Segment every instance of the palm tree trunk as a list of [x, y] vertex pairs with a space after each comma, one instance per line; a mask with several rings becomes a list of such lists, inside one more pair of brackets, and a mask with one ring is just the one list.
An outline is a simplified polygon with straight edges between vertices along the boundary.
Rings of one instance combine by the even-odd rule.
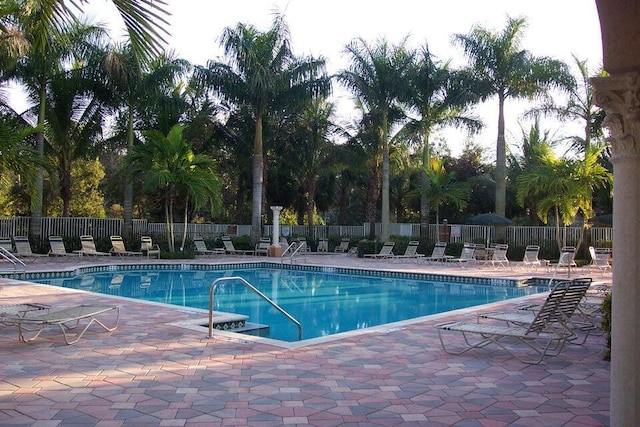
[[505, 216], [506, 204], [506, 154], [505, 131], [504, 106], [505, 100], [505, 94], [502, 92], [498, 94], [499, 101], [498, 124], [498, 132], [496, 148], [496, 177], [495, 200], [495, 213], [502, 216]]
[[314, 196], [315, 192], [315, 179], [312, 177], [307, 178], [306, 203], [307, 218], [308, 230], [308, 236], [315, 239], [314, 230], [314, 220], [313, 216], [315, 208]]
[[[123, 194], [123, 213], [124, 217], [123, 226], [123, 232], [122, 230], [123, 237], [130, 239], [133, 237], [132, 216], [133, 218], [133, 184], [132, 179], [127, 178], [124, 185]], [[132, 150], [134, 146], [133, 119], [133, 110], [131, 106], [129, 106], [127, 129], [127, 145], [129, 150]]]
[[[429, 222], [430, 208], [428, 199], [425, 193], [422, 193], [420, 201], [420, 236], [429, 238]], [[429, 134], [425, 131], [423, 135], [423, 140], [424, 144], [422, 156], [422, 167], [425, 169], [429, 167], [430, 155]], [[420, 176], [422, 186], [426, 187], [429, 183], [427, 176], [423, 171]]]
[[262, 122], [262, 116], [258, 115], [256, 119], [256, 126], [254, 140], [254, 147], [252, 167], [253, 183], [252, 206], [252, 225], [251, 232], [252, 244], [258, 242], [262, 234], [262, 202], [263, 180], [263, 174], [264, 170], [263, 159]]
[[184, 223], [183, 232], [180, 251], [183, 252], [185, 246], [187, 233], [188, 217], [188, 209], [189, 199], [188, 195], [185, 199], [184, 214]]
[[389, 228], [390, 224], [390, 176], [389, 153], [389, 147], [387, 123], [386, 117], [384, 117], [382, 123], [382, 147], [383, 151], [382, 174], [382, 196], [381, 219], [381, 240], [385, 242], [389, 240], [390, 232]]
[[[44, 183], [44, 167], [38, 166], [37, 176], [31, 201], [30, 235], [35, 239], [41, 240], [42, 228], [43, 201]], [[42, 81], [40, 86], [38, 118], [38, 126], [40, 130], [36, 135], [36, 152], [38, 157], [41, 162], [44, 158], [44, 128], [46, 108], [46, 82]]]

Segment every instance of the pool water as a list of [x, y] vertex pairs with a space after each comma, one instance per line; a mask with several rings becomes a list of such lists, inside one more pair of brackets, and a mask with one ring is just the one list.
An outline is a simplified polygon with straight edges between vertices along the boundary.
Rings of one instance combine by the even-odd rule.
[[[167, 270], [151, 271], [133, 270], [93, 273], [66, 279], [34, 280], [38, 282], [101, 293], [195, 308], [208, 309], [210, 287], [215, 278], [241, 276], [302, 323], [303, 339], [315, 338], [463, 308], [544, 292], [547, 287], [507, 287], [413, 280], [396, 278], [263, 268], [241, 268], [219, 271]], [[251, 324], [269, 325], [267, 329], [262, 329], [260, 335], [283, 341], [298, 341], [298, 329], [292, 322], [246, 287], [237, 282], [224, 281], [218, 284], [214, 296], [214, 310], [247, 315]]]

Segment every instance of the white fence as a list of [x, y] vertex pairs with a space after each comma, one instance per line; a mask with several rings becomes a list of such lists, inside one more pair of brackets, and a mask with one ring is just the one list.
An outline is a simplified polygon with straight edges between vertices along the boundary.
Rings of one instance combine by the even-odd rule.
[[[555, 246], [557, 229], [552, 226], [514, 226], [500, 227], [450, 224], [446, 227], [442, 225], [429, 224], [429, 233], [431, 240], [447, 240], [451, 242], [471, 242], [481, 240], [491, 242], [502, 240], [513, 245], [537, 244]], [[78, 218], [44, 217], [42, 221], [42, 236], [58, 235], [68, 237], [80, 236], [84, 234], [107, 238], [112, 235], [122, 235], [123, 219]], [[282, 226], [281, 234], [288, 237], [305, 237], [318, 238], [339, 237], [368, 238], [370, 226], [366, 223], [361, 226], [314, 226], [314, 235], [308, 236], [308, 227], [303, 225]], [[189, 223], [187, 227], [187, 236], [192, 239], [196, 234], [208, 238], [215, 238], [224, 235], [241, 236], [250, 235], [251, 225], [223, 224], [205, 224]], [[0, 237], [8, 237], [28, 234], [30, 218], [26, 217], [0, 218]], [[146, 220], [134, 220], [133, 231], [135, 236], [146, 235], [159, 236], [166, 235], [166, 223], [150, 223]], [[612, 227], [591, 227], [587, 238], [595, 245], [612, 240]], [[420, 224], [390, 224], [390, 235], [413, 237], [419, 236]], [[582, 232], [580, 227], [560, 228], [561, 237], [566, 232], [566, 240], [562, 239], [568, 245], [576, 245]], [[184, 223], [174, 223], [174, 229], [177, 240], [181, 237], [184, 229]], [[262, 231], [265, 236], [272, 235], [272, 225], [266, 225]], [[376, 224], [376, 234], [380, 235], [380, 224]]]

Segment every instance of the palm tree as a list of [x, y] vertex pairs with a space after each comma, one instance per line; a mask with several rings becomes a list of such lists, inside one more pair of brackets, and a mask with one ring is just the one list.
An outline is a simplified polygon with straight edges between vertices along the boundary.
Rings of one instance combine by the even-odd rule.
[[523, 207], [526, 200], [531, 197], [536, 200], [536, 213], [543, 223], [548, 223], [550, 211], [555, 218], [558, 249], [566, 244], [566, 233], [560, 234], [560, 224], [566, 227], [572, 223], [578, 213], [582, 212], [585, 219], [593, 217], [592, 198], [594, 190], [612, 183], [613, 175], [597, 161], [603, 148], [591, 147], [585, 154], [585, 158], [581, 160], [570, 159], [556, 156], [552, 150], [540, 149], [540, 157], [529, 170], [525, 170], [517, 179], [517, 200]]
[[[86, 0], [42, 0], [7, 0], [0, 10], [0, 27], [2, 38], [2, 46], [0, 51], [3, 55], [2, 63], [12, 64], [25, 58], [38, 62], [36, 72], [31, 76], [32, 82], [38, 89], [38, 127], [41, 131], [36, 136], [36, 150], [42, 161], [44, 157], [44, 131], [46, 86], [48, 78], [57, 70], [50, 68], [57, 61], [63, 62], [70, 57], [71, 50], [69, 46], [60, 50], [61, 42], [64, 38], [60, 36], [76, 18], [70, 6], [80, 11]], [[162, 17], [166, 14], [163, 2], [150, 2], [146, 0], [113, 0], [123, 19], [138, 59], [142, 61], [149, 59], [161, 50], [163, 27], [169, 23]], [[30, 234], [40, 239], [42, 210], [44, 172], [41, 167], [36, 178], [34, 196], [32, 200]], [[58, 48], [50, 44], [58, 40]]]
[[33, 184], [39, 168], [43, 165], [39, 157], [32, 147], [30, 141], [39, 130], [33, 127], [24, 125], [18, 122], [15, 118], [5, 117], [0, 117], [0, 124], [0, 161], [0, 187], [7, 190], [12, 184], [10, 177], [15, 176], [20, 176], [21, 180], [27, 183], [27, 185]]
[[214, 169], [214, 161], [206, 155], [193, 153], [190, 142], [185, 140], [183, 136], [184, 126], [175, 125], [166, 136], [156, 130], [150, 130], [143, 133], [147, 140], [142, 144], [136, 145], [127, 158], [127, 162], [133, 175], [143, 174], [144, 180], [144, 190], [150, 192], [158, 189], [162, 191], [165, 201], [165, 215], [170, 252], [175, 250], [174, 219], [174, 205], [176, 200], [182, 197], [184, 201], [184, 229], [181, 246], [182, 250], [185, 245], [189, 206], [192, 201], [196, 207], [201, 205], [208, 200], [213, 204], [217, 204], [220, 190], [219, 181]]
[[[602, 131], [601, 124], [604, 114], [603, 110], [595, 105], [593, 86], [589, 83], [590, 73], [587, 60], [581, 60], [573, 54], [572, 57], [578, 72], [577, 84], [569, 90], [566, 105], [557, 105], [551, 98], [546, 103], [539, 107], [533, 109], [527, 114], [536, 116], [539, 114], [551, 115], [563, 121], [578, 121], [583, 123], [584, 131], [582, 135], [578, 135], [571, 138], [573, 148], [580, 152], [587, 151], [592, 144], [592, 137], [602, 137]], [[603, 72], [599, 74], [602, 76]]]
[[431, 207], [432, 205], [436, 212], [436, 224], [439, 224], [439, 211], [441, 206], [445, 204], [452, 204], [458, 209], [463, 209], [466, 207], [468, 194], [468, 187], [466, 183], [456, 181], [455, 172], [447, 172], [442, 161], [435, 157], [431, 157], [428, 167], [422, 168], [422, 172], [428, 177], [428, 185], [421, 184], [417, 190], [422, 197], [426, 198]]
[[[187, 61], [166, 55], [161, 55], [145, 64], [140, 62], [132, 45], [128, 43], [113, 48], [108, 54], [104, 62], [105, 69], [110, 83], [117, 99], [116, 104], [124, 118], [126, 149], [133, 149], [136, 139], [135, 131], [142, 128], [140, 117], [142, 110], [146, 108], [155, 108], [159, 98], [168, 92], [172, 91], [178, 78], [186, 73], [190, 66]], [[123, 233], [125, 237], [130, 237], [132, 233], [133, 205], [133, 183], [128, 179], [124, 184], [123, 205], [124, 214]], [[166, 134], [169, 128], [160, 129]]]
[[[437, 130], [446, 126], [463, 127], [472, 132], [476, 132], [482, 127], [482, 123], [468, 112], [470, 106], [478, 98], [464, 86], [464, 74], [450, 69], [449, 63], [441, 63], [434, 58], [426, 44], [418, 54], [412, 68], [410, 80], [410, 92], [406, 101], [411, 111], [417, 113], [417, 117], [410, 119], [398, 134], [416, 143], [422, 147], [421, 153], [422, 167], [427, 168], [430, 161], [430, 137]], [[420, 205], [420, 233], [423, 237], [428, 234], [429, 217], [430, 209], [426, 198], [421, 198]], [[423, 185], [427, 185], [426, 176], [422, 175]]]
[[575, 85], [574, 80], [564, 63], [547, 57], [535, 57], [521, 47], [521, 41], [526, 24], [525, 18], [507, 18], [507, 26], [498, 34], [479, 26], [474, 26], [468, 34], [456, 34], [453, 41], [461, 47], [471, 62], [469, 72], [475, 80], [474, 86], [476, 93], [484, 100], [496, 95], [498, 99], [498, 132], [496, 146], [496, 188], [495, 213], [505, 216], [506, 198], [506, 151], [504, 109], [506, 99], [532, 98], [545, 95], [550, 88], [570, 89]]
[[263, 127], [270, 113], [300, 106], [310, 98], [327, 96], [330, 90], [330, 81], [325, 72], [325, 59], [303, 58], [295, 57], [290, 47], [289, 31], [282, 15], [276, 14], [270, 29], [265, 32], [260, 32], [253, 26], [240, 23], [234, 28], [226, 28], [221, 38], [221, 45], [224, 49], [227, 62], [209, 61], [206, 68], [200, 67], [196, 70], [197, 76], [204, 85], [208, 85], [218, 96], [236, 106], [247, 106], [251, 111], [255, 124], [252, 167], [252, 241], [258, 241], [262, 232], [263, 181], [264, 177]]
[[367, 114], [373, 118], [382, 153], [382, 185], [381, 240], [386, 241], [389, 237], [390, 210], [389, 185], [390, 180], [389, 157], [389, 133], [391, 125], [397, 120], [404, 115], [401, 108], [401, 101], [405, 98], [408, 91], [408, 79], [410, 68], [413, 58], [412, 53], [405, 48], [406, 38], [396, 46], [390, 45], [384, 38], [372, 46], [359, 37], [347, 45], [345, 51], [350, 57], [349, 67], [339, 73], [338, 78], [356, 97], [358, 102]]

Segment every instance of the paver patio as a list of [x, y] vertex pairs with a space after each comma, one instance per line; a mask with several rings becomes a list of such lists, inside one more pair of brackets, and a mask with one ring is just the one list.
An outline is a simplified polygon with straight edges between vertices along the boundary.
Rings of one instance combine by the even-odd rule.
[[[287, 348], [254, 337], [220, 334], [208, 339], [206, 329], [180, 327], [176, 322], [206, 318], [205, 312], [10, 280], [0, 279], [0, 302], [4, 304], [40, 301], [54, 306], [115, 303], [121, 306], [120, 326], [114, 333], [91, 329], [79, 343], [68, 346], [54, 327], [29, 344], [18, 342], [16, 327], [0, 326], [0, 425], [59, 426], [73, 425], [118, 426], [310, 425], [323, 426], [351, 425], [356, 426], [597, 426], [609, 424], [609, 362], [603, 360], [604, 337], [591, 335], [584, 346], [570, 345], [558, 356], [546, 359], [543, 365], [525, 365], [498, 348], [483, 348], [458, 357], [442, 352], [434, 325], [453, 318], [475, 319], [476, 310], [433, 316], [388, 327], [376, 328], [309, 345]], [[447, 272], [453, 274], [512, 276], [531, 272], [432, 266], [410, 262], [362, 260], [345, 255], [323, 257], [321, 264], [385, 269]], [[70, 262], [31, 263], [30, 269], [70, 268]], [[194, 262], [230, 262], [256, 258], [220, 257], [199, 259]], [[610, 281], [610, 276], [577, 271], [575, 275], [591, 275], [597, 280]], [[513, 306], [513, 301], [492, 305], [491, 309]]]

